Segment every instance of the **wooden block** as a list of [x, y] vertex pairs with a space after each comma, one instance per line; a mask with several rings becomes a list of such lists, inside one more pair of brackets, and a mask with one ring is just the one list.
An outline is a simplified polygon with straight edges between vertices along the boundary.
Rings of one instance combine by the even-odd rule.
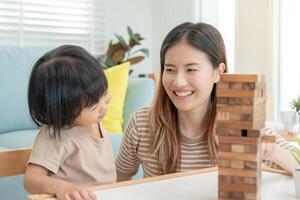
[[217, 127], [215, 130], [216, 130], [216, 134], [222, 136], [228, 136], [229, 130], [228, 128]]
[[245, 192], [244, 195], [244, 200], [259, 200], [260, 198], [260, 196], [258, 192], [254, 193]]
[[232, 178], [230, 179], [232, 179], [231, 183], [234, 184], [243, 184], [244, 182], [244, 177], [232, 176]]
[[257, 83], [253, 83], [245, 82], [246, 83], [242, 83], [242, 89], [254, 90], [256, 87], [257, 89], [256, 85], [257, 87]]
[[230, 144], [219, 144], [218, 147], [218, 151], [223, 152], [231, 152], [232, 151], [231, 146]]
[[247, 132], [247, 136], [250, 137], [260, 137], [262, 133], [261, 134], [261, 130], [249, 130], [248, 128]]
[[261, 142], [266, 143], [276, 143], [276, 136], [272, 135], [263, 135], [261, 139]]
[[245, 113], [247, 114], [241, 113], [224, 112], [216, 111], [218, 112], [217, 115], [217, 121], [222, 120], [234, 120], [247, 121], [252, 122], [253, 120], [253, 113]]
[[257, 191], [257, 185], [253, 185], [239, 184], [220, 184], [219, 186], [219, 190], [222, 191], [228, 191], [245, 192], [250, 192], [252, 193]]
[[217, 105], [220, 104], [229, 104], [229, 98], [217, 98]]
[[249, 145], [244, 145], [244, 152], [247, 153], [257, 153], [257, 149], [258, 147], [257, 146]]
[[252, 161], [257, 162], [258, 160], [258, 156], [257, 154], [241, 153], [224, 152], [218, 152], [218, 156], [223, 159], [231, 160], [235, 160]]
[[[216, 133], [217, 135], [224, 136], [229, 136], [244, 137], [245, 131], [246, 130], [241, 129], [231, 128], [226, 128], [219, 125], [221, 124], [217, 124]], [[247, 130], [246, 131], [246, 137], [260, 137], [261, 133], [261, 131], [259, 130], [249, 130], [251, 129]]]
[[237, 97], [217, 97], [217, 104], [220, 105], [232, 105], [232, 106], [236, 105], [245, 106], [249, 106], [258, 105], [266, 103], [266, 99], [265, 97], [259, 98], [249, 98], [243, 97], [245, 98]]
[[244, 161], [236, 160], [232, 160], [231, 163], [230, 167], [236, 169], [244, 169]]
[[223, 183], [222, 184], [234, 183], [232, 181], [232, 176], [225, 176], [219, 175], [218, 178], [219, 181], [218, 182], [219, 184]]
[[244, 182], [242, 183], [252, 185], [257, 185], [257, 178], [255, 177], [256, 178], [252, 177], [245, 177], [244, 180]]
[[233, 105], [221, 104], [217, 104], [217, 112], [226, 112], [242, 114], [253, 114], [254, 111], [253, 106], [246, 105], [248, 106], [240, 105]]
[[224, 89], [229, 89], [229, 83], [227, 82], [220, 82], [218, 83], [217, 84], [217, 90]]
[[236, 152], [241, 153], [245, 152], [245, 148], [244, 150], [245, 145], [236, 144], [232, 144], [231, 147], [231, 152]]
[[230, 192], [230, 199], [241, 200], [245, 199], [244, 198], [244, 194], [241, 192]]
[[259, 164], [261, 164], [257, 161], [245, 161], [244, 164], [244, 168], [247, 170], [258, 170], [259, 168]]
[[231, 166], [231, 161], [226, 159], [224, 159], [220, 157], [219, 160], [218, 164], [220, 167], [224, 167], [227, 168]]
[[230, 196], [230, 192], [227, 192], [219, 191], [218, 196], [219, 200], [223, 199], [226, 200], [224, 199], [228, 200]]
[[232, 98], [228, 98], [228, 105], [245, 105], [243, 106], [251, 105], [249, 106], [254, 105], [254, 100], [251, 96], [251, 98], [247, 98], [235, 97], [237, 98], [230, 97]]
[[226, 136], [218, 136], [219, 143], [226, 144], [231, 144], [248, 145], [253, 145], [257, 146], [259, 141], [260, 141], [260, 139], [255, 137], [242, 137]]
[[254, 97], [259, 98], [265, 97], [266, 96], [265, 92], [266, 93], [265, 89], [259, 89], [255, 90], [255, 92]]
[[264, 128], [264, 121], [246, 121], [230, 120], [217, 120], [217, 126], [229, 128], [238, 129], [254, 129], [258, 130]]
[[249, 83], [258, 82], [264, 82], [265, 80], [264, 75], [252, 74], [234, 74], [224, 73], [226, 74], [221, 74], [220, 78], [220, 82], [245, 82]]
[[255, 170], [236, 169], [229, 168], [225, 168], [219, 167], [219, 175], [230, 176], [248, 177], [256, 177], [257, 175], [257, 171]]
[[234, 97], [239, 98], [244, 97], [254, 99], [254, 98], [256, 95], [255, 91], [251, 90], [235, 89], [223, 89], [221, 90], [217, 90], [216, 95], [218, 97], [230, 97], [230, 98]]
[[242, 83], [238, 82], [229, 82], [229, 89], [244, 89], [242, 87]]

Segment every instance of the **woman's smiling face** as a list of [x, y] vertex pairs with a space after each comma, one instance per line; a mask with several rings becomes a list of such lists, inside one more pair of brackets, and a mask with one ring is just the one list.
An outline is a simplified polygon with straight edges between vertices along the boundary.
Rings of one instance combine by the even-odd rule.
[[211, 94], [214, 83], [219, 82], [219, 71], [213, 67], [206, 53], [195, 48], [183, 41], [177, 44], [176, 44], [168, 49], [165, 55], [165, 62], [162, 79], [162, 83], [166, 92], [171, 100], [175, 106], [179, 111], [189, 111], [196, 110], [202, 106], [207, 106], [210, 101]]

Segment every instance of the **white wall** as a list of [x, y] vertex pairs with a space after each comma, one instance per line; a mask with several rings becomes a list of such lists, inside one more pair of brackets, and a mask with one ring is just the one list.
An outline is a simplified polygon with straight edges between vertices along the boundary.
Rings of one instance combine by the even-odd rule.
[[108, 44], [109, 40], [113, 38], [114, 40], [114, 32], [126, 36], [127, 36], [127, 31], [126, 26], [130, 25], [134, 31], [136, 31], [146, 38], [143, 42], [143, 46], [150, 49], [150, 57], [138, 64], [133, 66], [134, 72], [135, 74], [142, 73], [147, 73], [160, 70], [159, 52], [163, 39], [169, 31], [177, 25], [184, 22], [191, 21], [195, 21], [196, 15], [195, 10], [195, 6], [198, 6], [200, 0], [126, 0], [128, 1], [120, 0], [105, 0], [105, 40], [105, 44]]
[[274, 17], [279, 13], [276, 13], [276, 0], [236, 0], [236, 17], [235, 62], [235, 73], [258, 73], [265, 74], [267, 85], [267, 120], [274, 120], [274, 97], [277, 93], [275, 85], [277, 82], [276, 71], [277, 65], [276, 57], [278, 52], [274, 51], [276, 44], [276, 39], [277, 35], [273, 34], [277, 26], [274, 22]]
[[136, 47], [136, 49], [143, 48], [148, 48], [150, 52], [150, 57], [148, 58], [146, 57], [141, 63], [134, 65], [133, 64], [134, 74], [144, 73], [148, 73], [152, 71], [152, 59], [153, 55], [152, 46], [153, 42], [152, 31], [153, 30], [152, 23], [152, 1], [150, 0], [105, 0], [105, 36], [104, 36], [106, 46], [112, 38], [116, 42], [117, 40], [113, 34], [116, 33], [123, 36], [128, 41], [127, 26], [128, 24], [134, 31], [139, 33], [146, 39], [142, 41], [142, 47]]
[[[278, 52], [276, 51], [278, 43], [278, 24], [275, 24], [278, 6], [278, 0], [235, 0], [236, 13], [235, 50], [234, 68], [236, 73], [261, 73], [266, 75], [268, 100], [267, 105], [267, 120], [274, 120], [274, 112], [277, 102], [274, 102], [274, 96], [278, 95], [275, 89], [278, 81], [277, 75], [278, 57]], [[196, 12], [196, 7], [200, 5], [200, 0], [130, 0], [126, 1], [122, 0], [105, 0], [106, 15], [106, 33], [105, 38], [106, 44], [113, 36], [113, 32], [127, 36], [126, 26], [129, 25], [136, 31], [142, 34], [146, 39], [143, 43], [150, 51], [150, 58], [147, 58], [139, 64], [134, 66], [135, 74], [140, 73], [146, 73], [160, 70], [159, 54], [163, 39], [170, 30], [180, 23], [188, 21], [194, 22], [198, 19], [200, 14]]]
[[152, 49], [153, 59], [153, 71], [160, 71], [160, 59], [159, 57], [161, 45], [164, 38], [170, 30], [181, 23], [189, 21], [190, 22], [195, 20], [195, 4], [199, 0], [153, 0], [152, 8], [153, 22], [152, 26], [153, 28], [152, 37], [153, 35], [153, 45]]

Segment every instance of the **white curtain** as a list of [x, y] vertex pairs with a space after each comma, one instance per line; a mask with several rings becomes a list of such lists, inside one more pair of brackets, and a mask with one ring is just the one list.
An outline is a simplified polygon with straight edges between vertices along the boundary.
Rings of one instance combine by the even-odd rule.
[[0, 0], [0, 46], [38, 47], [55, 47], [62, 44], [72, 44], [79, 45], [94, 53], [103, 52], [104, 40], [104, 0]]

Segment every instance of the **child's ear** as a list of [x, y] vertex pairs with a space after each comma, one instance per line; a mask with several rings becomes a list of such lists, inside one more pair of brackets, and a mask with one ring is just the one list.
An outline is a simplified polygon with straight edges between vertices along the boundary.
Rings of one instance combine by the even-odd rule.
[[224, 63], [220, 63], [218, 67], [215, 71], [216, 72], [215, 81], [213, 82], [218, 83], [220, 80], [220, 75], [224, 72], [226, 67]]

